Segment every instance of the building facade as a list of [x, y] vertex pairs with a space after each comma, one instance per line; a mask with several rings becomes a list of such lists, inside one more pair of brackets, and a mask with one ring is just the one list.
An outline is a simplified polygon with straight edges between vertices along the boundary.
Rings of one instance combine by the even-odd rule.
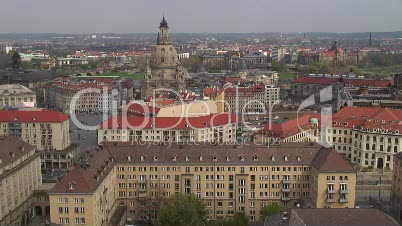
[[[107, 142], [88, 152], [82, 158], [83, 163], [75, 168], [58, 183], [50, 194], [51, 212], [51, 222], [56, 223], [66, 222], [67, 217], [71, 225], [107, 225], [108, 216], [113, 213], [115, 206], [125, 206], [127, 214], [127, 221], [132, 222], [150, 220], [157, 220], [158, 209], [165, 199], [176, 193], [193, 194], [204, 201], [208, 210], [208, 219], [215, 220], [233, 216], [235, 212], [244, 211], [253, 223], [260, 220], [260, 210], [266, 205], [275, 202], [285, 207], [302, 206], [309, 207], [354, 208], [356, 172], [336, 151], [319, 146], [302, 143], [289, 143], [271, 147], [252, 145], [240, 147], [226, 145], [170, 146], [152, 146], [133, 145], [129, 142]], [[106, 203], [100, 199], [108, 199]]]
[[44, 110], [46, 111], [0, 111], [0, 136], [12, 136], [20, 139], [34, 146], [39, 150], [63, 150], [70, 146], [69, 121], [69, 117], [59, 112]]
[[394, 165], [392, 182], [391, 193], [392, 191], [391, 200], [391, 204], [392, 208], [391, 212], [395, 219], [400, 223], [402, 222], [402, 153], [399, 153], [393, 156]]
[[2, 147], [0, 153], [0, 203], [1, 207], [0, 214], [0, 225], [15, 226], [23, 226], [27, 225], [28, 221], [33, 214], [32, 209], [33, 197], [33, 191], [41, 186], [42, 182], [42, 178], [40, 166], [40, 155], [35, 147], [14, 137], [8, 137], [0, 136], [0, 146]]
[[35, 107], [36, 105], [36, 93], [24, 86], [15, 84], [8, 84], [4, 85], [0, 85], [0, 109], [5, 108], [13, 107], [17, 105], [22, 104], [25, 102], [33, 102]]
[[[68, 114], [71, 110], [77, 113], [82, 112], [108, 112], [117, 111], [117, 108], [129, 101], [134, 97], [132, 80], [126, 79], [115, 79], [103, 78], [101, 79], [84, 79], [79, 81], [71, 80], [56, 80], [48, 84], [44, 90], [45, 103], [48, 108], [58, 110]], [[88, 89], [88, 92], [83, 93], [75, 99], [74, 96], [80, 91], [84, 90]], [[73, 100], [75, 100], [75, 105], [71, 109]]]
[[227, 114], [214, 114], [212, 115], [193, 117], [158, 117], [154, 118], [150, 117], [112, 117], [101, 124], [98, 130], [98, 143], [109, 141], [129, 142], [143, 144], [151, 142], [184, 143], [211, 143], [215, 142], [220, 143], [233, 143], [236, 141], [238, 124], [237, 118], [233, 115]]
[[274, 123], [270, 125], [266, 125], [264, 129], [257, 134], [257, 139], [266, 142], [278, 142], [282, 141], [293, 142], [314, 141], [325, 142], [332, 146], [336, 150], [353, 163], [364, 168], [371, 167], [392, 170], [393, 166], [392, 156], [400, 152], [402, 147], [402, 136], [400, 132], [402, 129], [402, 110], [383, 108], [353, 107], [345, 107], [331, 116], [331, 121], [321, 121], [319, 114], [309, 114], [287, 122], [281, 123]]
[[155, 90], [158, 93], [157, 89], [170, 89], [179, 92], [185, 90], [185, 79], [188, 78], [188, 70], [181, 66], [176, 50], [171, 43], [169, 31], [169, 27], [167, 22], [164, 17], [160, 24], [157, 42], [157, 44], [151, 57], [150, 66], [149, 64], [144, 77], [142, 81], [142, 89], [141, 91], [142, 99], [145, 99], [154, 95], [153, 91]]
[[224, 96], [225, 100], [225, 105], [226, 111], [234, 113], [255, 113], [259, 112], [259, 113], [267, 111], [271, 107], [276, 104], [280, 104], [280, 88], [272, 85], [264, 85], [255, 85], [251, 87], [240, 87], [228, 88], [224, 90], [225, 94]]

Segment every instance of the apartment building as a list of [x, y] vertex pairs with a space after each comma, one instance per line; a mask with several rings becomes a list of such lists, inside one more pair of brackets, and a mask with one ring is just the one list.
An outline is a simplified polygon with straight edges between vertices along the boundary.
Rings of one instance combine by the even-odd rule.
[[39, 153], [35, 147], [14, 137], [10, 137], [0, 136], [0, 203], [1, 207], [0, 212], [0, 225], [15, 226], [26, 225], [32, 214], [32, 199], [33, 191], [41, 186], [42, 182], [42, 178], [40, 166], [40, 157]]
[[253, 113], [262, 112], [266, 111], [269, 107], [274, 105], [280, 103], [280, 88], [275, 86], [267, 85], [255, 85], [251, 87], [242, 87], [228, 88], [224, 90], [225, 94], [224, 96], [225, 100], [225, 105], [226, 111], [236, 113], [234, 112], [245, 113]]
[[13, 107], [17, 105], [22, 104], [25, 102], [32, 102], [36, 104], [36, 93], [24, 86], [16, 84], [6, 84], [4, 85], [0, 85], [0, 109], [4, 108]]
[[39, 150], [62, 150], [70, 146], [69, 121], [69, 117], [59, 112], [43, 110], [45, 111], [0, 111], [0, 136], [12, 136], [20, 139], [34, 146]]
[[188, 143], [186, 142], [197, 143], [201, 143], [205, 142], [210, 143], [214, 142], [225, 143], [234, 143], [237, 137], [238, 121], [235, 115], [225, 113], [223, 114], [213, 114], [204, 116], [194, 117], [131, 117], [113, 116], [99, 126], [98, 133], [98, 142], [99, 144], [105, 141], [120, 141], [125, 142], [129, 141], [134, 143], [155, 142]]
[[44, 174], [51, 171], [54, 173], [62, 172], [73, 167], [74, 163], [79, 151], [79, 147], [75, 144], [71, 144], [70, 140], [69, 125], [69, 117], [60, 112], [44, 110], [45, 111], [0, 111], [0, 136], [10, 136], [18, 138], [36, 147], [37, 149], [42, 151], [41, 156], [41, 169]]
[[392, 205], [391, 213], [394, 217], [400, 224], [402, 221], [402, 153], [399, 153], [393, 156], [394, 165], [392, 182], [391, 193], [392, 191], [391, 200], [391, 207]]
[[149, 146], [133, 145], [129, 142], [105, 142], [97, 148], [87, 151], [81, 159], [82, 163], [66, 175], [54, 188], [50, 194], [51, 212], [51, 222], [58, 223], [69, 222], [70, 225], [106, 225], [115, 208], [120, 205], [126, 208], [127, 220], [133, 222], [140, 220], [157, 220], [158, 209], [164, 200], [175, 193], [192, 194], [205, 201], [208, 211], [208, 218], [212, 220], [233, 216], [235, 212], [244, 211], [253, 222], [260, 220], [260, 210], [269, 203], [276, 202], [285, 207], [303, 206], [310, 207], [353, 208], [355, 203], [356, 171], [335, 150], [308, 143], [283, 143], [278, 146], [269, 147], [256, 145], [235, 146], [229, 145], [179, 145], [165, 146], [153, 145]]
[[116, 173], [115, 162], [113, 158], [108, 152], [98, 150], [86, 150], [80, 158], [79, 164], [75, 167], [58, 183], [49, 191], [50, 215], [50, 219], [52, 223], [75, 226], [76, 225], [108, 225], [113, 213], [117, 206], [116, 201]]
[[[65, 113], [69, 113], [73, 111], [77, 113], [82, 112], [110, 112], [117, 109], [120, 106], [133, 98], [133, 86], [132, 81], [123, 79], [119, 80], [108, 78], [98, 79], [82, 79], [78, 81], [72, 80], [56, 80], [48, 84], [44, 90], [45, 104], [51, 109], [59, 110]], [[81, 94], [75, 101], [74, 109], [71, 109], [73, 98], [78, 92], [83, 90], [87, 90], [89, 91]]]
[[331, 121], [321, 122], [319, 114], [307, 115], [282, 123], [274, 123], [270, 125], [266, 125], [264, 129], [257, 134], [257, 138], [266, 142], [283, 141], [296, 142], [309, 140], [314, 141], [326, 142], [352, 162], [361, 167], [368, 167], [370, 166], [381, 169], [385, 168], [392, 170], [393, 166], [392, 156], [397, 153], [401, 152], [402, 144], [401, 136], [402, 126], [402, 110], [383, 108], [355, 107], [344, 107], [336, 113], [331, 116]]
[[287, 49], [285, 48], [275, 48], [272, 50], [271, 57], [272, 61], [280, 61], [284, 60], [286, 53]]

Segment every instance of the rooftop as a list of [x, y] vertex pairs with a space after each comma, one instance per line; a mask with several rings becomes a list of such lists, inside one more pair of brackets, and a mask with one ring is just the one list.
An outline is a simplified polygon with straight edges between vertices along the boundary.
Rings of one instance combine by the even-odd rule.
[[199, 144], [201, 145], [160, 145], [154, 144], [146, 145], [134, 145], [129, 142], [105, 142], [97, 148], [88, 149], [83, 151], [79, 163], [50, 191], [53, 193], [90, 193], [94, 192], [116, 163], [149, 164], [191, 164], [195, 165], [200, 164], [213, 164], [218, 163], [222, 165], [232, 164], [242, 165], [246, 164], [261, 165], [267, 165], [300, 164], [317, 166], [319, 170], [331, 169], [332, 164], [337, 164], [336, 170], [344, 172], [354, 172], [354, 169], [344, 160], [340, 156], [334, 149], [323, 147], [317, 144], [305, 143], [282, 143], [281, 145], [268, 147], [254, 144], [240, 146]]
[[226, 114], [213, 114], [204, 116], [194, 117], [133, 117], [125, 117], [119, 116], [111, 117], [100, 125], [99, 128], [105, 129], [108, 128], [121, 128], [146, 129], [199, 129], [217, 126], [225, 125], [231, 123], [236, 123], [237, 117], [233, 115], [225, 113]]
[[4, 110], [0, 111], [0, 122], [23, 122], [27, 123], [31, 122], [46, 123], [60, 123], [70, 119], [69, 118], [69, 117], [61, 112], [45, 110], [41, 111], [9, 111]]
[[398, 226], [398, 224], [389, 216], [379, 210], [375, 209], [349, 208], [341, 208], [337, 209], [331, 208], [323, 208], [321, 209], [292, 209], [290, 212], [289, 222], [289, 226], [303, 225], [310, 226], [377, 226]]
[[13, 137], [0, 136], [0, 148], [1, 146], [0, 153], [0, 168], [2, 168], [12, 163], [18, 159], [25, 155], [29, 152], [35, 149], [35, 147], [17, 138]]
[[35, 94], [33, 91], [24, 86], [17, 84], [7, 84], [5, 85], [0, 85], [0, 95], [6, 95], [4, 94], [12, 95], [29, 94]]
[[368, 79], [354, 78], [332, 77], [318, 77], [302, 76], [298, 76], [293, 80], [293, 84], [294, 83], [313, 84], [328, 85], [336, 83], [344, 83], [351, 86], [358, 87], [373, 87], [388, 88], [389, 86], [393, 86], [394, 82], [394, 79], [390, 80]]

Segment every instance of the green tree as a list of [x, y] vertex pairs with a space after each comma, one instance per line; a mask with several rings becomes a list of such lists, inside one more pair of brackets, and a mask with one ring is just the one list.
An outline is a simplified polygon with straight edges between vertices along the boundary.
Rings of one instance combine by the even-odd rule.
[[193, 226], [202, 225], [206, 222], [207, 216], [207, 210], [205, 205], [202, 200], [197, 198], [193, 195], [175, 194], [164, 202], [158, 214], [158, 221], [160, 225], [165, 226], [184, 226], [191, 225]]
[[230, 221], [230, 225], [235, 226], [247, 226], [249, 221], [248, 216], [243, 212], [236, 212], [233, 217]]
[[276, 202], [274, 202], [264, 207], [261, 211], [261, 216], [262, 216], [261, 220], [265, 220], [266, 217], [281, 212], [283, 209], [283, 207], [279, 204]]
[[307, 71], [309, 73], [317, 74], [318, 72], [318, 70], [316, 66], [310, 64], [309, 66], [308, 64]]
[[330, 73], [331, 69], [331, 68], [327, 63], [323, 63], [321, 64], [320, 64], [318, 72], [322, 74], [325, 74]]

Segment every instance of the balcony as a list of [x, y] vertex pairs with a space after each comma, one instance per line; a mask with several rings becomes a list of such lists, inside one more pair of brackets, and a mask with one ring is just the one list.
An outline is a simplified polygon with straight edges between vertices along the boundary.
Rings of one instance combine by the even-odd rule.
[[327, 193], [330, 194], [335, 194], [335, 190], [327, 190]]
[[146, 192], [147, 190], [147, 188], [140, 187], [139, 190], [141, 192]]
[[290, 188], [282, 188], [282, 192], [290, 192]]
[[282, 181], [284, 185], [285, 184], [290, 184], [292, 182], [288, 179], [286, 179]]
[[340, 198], [339, 202], [340, 200], [340, 203], [347, 203], [348, 201], [348, 199], [344, 198]]
[[140, 179], [137, 181], [141, 184], [147, 183], [147, 180], [145, 179]]
[[343, 194], [348, 194], [348, 190], [344, 189], [346, 190], [340, 190], [340, 193]]
[[288, 196], [282, 196], [282, 201], [289, 201], [290, 199], [290, 197]]
[[327, 199], [327, 203], [334, 203], [335, 201], [333, 198], [331, 199]]

